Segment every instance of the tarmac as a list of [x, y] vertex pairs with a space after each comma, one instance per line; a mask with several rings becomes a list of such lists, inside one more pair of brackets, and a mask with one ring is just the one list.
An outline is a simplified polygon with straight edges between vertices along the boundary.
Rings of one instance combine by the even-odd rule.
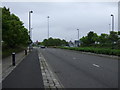
[[43, 82], [40, 66], [39, 60], [37, 52], [38, 51], [34, 49], [34, 50], [30, 52], [26, 57], [24, 53], [25, 52], [23, 52], [16, 54], [16, 66], [12, 66], [11, 61], [11, 57], [9, 57], [3, 60], [3, 70], [2, 87], [3, 89], [8, 88], [42, 88], [44, 87]]
[[[15, 54], [15, 59], [16, 65], [14, 66], [12, 66], [12, 53], [11, 55], [7, 57], [2, 59], [2, 82], [12, 71], [12, 70], [16, 68], [16, 67], [26, 56], [24, 51], [22, 51], [20, 52]], [[30, 53], [28, 52], [27, 50], [28, 54]]]

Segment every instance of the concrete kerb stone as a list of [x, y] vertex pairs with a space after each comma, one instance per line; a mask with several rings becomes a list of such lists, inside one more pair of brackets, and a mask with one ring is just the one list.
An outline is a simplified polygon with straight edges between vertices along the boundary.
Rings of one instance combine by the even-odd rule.
[[51, 71], [49, 66], [43, 56], [40, 52], [38, 49], [38, 52], [39, 60], [41, 67], [40, 67], [42, 71], [42, 74], [43, 78], [44, 88], [48, 89], [49, 87], [49, 89], [56, 88], [63, 88], [63, 87], [55, 77], [52, 71]]

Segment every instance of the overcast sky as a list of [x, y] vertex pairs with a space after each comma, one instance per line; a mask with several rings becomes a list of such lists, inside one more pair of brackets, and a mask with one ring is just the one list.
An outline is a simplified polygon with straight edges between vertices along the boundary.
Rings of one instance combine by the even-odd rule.
[[110, 29], [109, 24], [111, 24], [111, 14], [114, 14], [115, 18], [115, 31], [119, 30], [118, 29], [118, 3], [116, 2], [33, 2], [35, 3], [31, 2], [6, 2], [2, 3], [2, 6], [5, 6], [10, 8], [10, 11], [19, 17], [21, 21], [23, 21], [25, 27], [28, 28], [28, 13], [31, 9], [33, 11], [32, 18], [32, 40], [34, 41], [39, 40], [37, 41], [41, 41], [46, 38], [47, 38], [48, 29], [47, 26], [47, 16], [50, 16], [50, 20], [49, 18], [50, 24], [50, 37], [64, 39], [68, 41], [71, 40], [75, 40], [78, 38], [77, 27], [80, 31], [80, 39], [82, 36], [86, 36], [89, 31], [93, 31], [97, 33], [99, 35], [102, 33], [109, 33]]

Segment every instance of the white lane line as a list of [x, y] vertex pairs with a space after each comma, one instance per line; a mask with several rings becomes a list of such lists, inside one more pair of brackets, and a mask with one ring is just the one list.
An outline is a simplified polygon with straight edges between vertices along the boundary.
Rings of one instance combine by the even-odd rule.
[[99, 65], [95, 64], [93, 64], [93, 66], [97, 67], [101, 67]]
[[73, 59], [76, 59], [74, 56]]

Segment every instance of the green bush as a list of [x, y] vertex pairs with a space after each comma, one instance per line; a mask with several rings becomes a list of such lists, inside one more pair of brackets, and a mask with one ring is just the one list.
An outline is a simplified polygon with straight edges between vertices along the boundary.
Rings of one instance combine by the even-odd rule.
[[58, 48], [72, 50], [81, 51], [86, 52], [90, 52], [100, 54], [113, 55], [120, 56], [120, 50], [118, 49], [102, 48], [88, 47], [58, 47]]

